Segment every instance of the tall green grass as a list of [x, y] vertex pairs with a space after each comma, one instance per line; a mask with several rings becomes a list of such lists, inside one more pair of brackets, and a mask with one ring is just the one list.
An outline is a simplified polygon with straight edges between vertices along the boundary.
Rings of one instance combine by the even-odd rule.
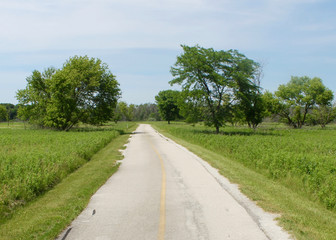
[[8, 218], [16, 207], [24, 205], [28, 202], [52, 188], [70, 173], [82, 166], [85, 163], [98, 151], [108, 144], [114, 138], [120, 135], [126, 126], [120, 124], [111, 128], [94, 128], [87, 129], [80, 128], [70, 132], [60, 132], [48, 130], [36, 130], [12, 129], [0, 128], [0, 222]]
[[24, 126], [28, 125], [22, 122], [12, 121], [8, 122], [10, 123], [6, 122], [0, 122], [0, 129], [7, 128], [11, 128], [22, 129], [26, 127]]
[[336, 210], [336, 129], [331, 128], [324, 130], [319, 128], [301, 129], [278, 129], [262, 128], [255, 131], [245, 128], [224, 127], [219, 135], [214, 134], [213, 129], [199, 125], [195, 127], [179, 123], [169, 125], [162, 123], [155, 124], [160, 128], [175, 136], [225, 156], [233, 160], [238, 161], [247, 167], [253, 169], [269, 178], [280, 182], [296, 191], [301, 191], [305, 194], [312, 200], [320, 201], [327, 209]]
[[130, 128], [126, 128], [127, 124], [119, 124], [113, 128], [124, 129], [125, 133], [113, 139], [109, 144], [92, 156], [90, 160], [81, 167], [66, 177], [49, 191], [33, 200], [26, 205], [16, 209], [11, 218], [0, 224], [0, 240], [14, 240], [31, 239], [40, 240], [55, 239], [82, 211], [87, 205], [92, 195], [118, 170], [119, 164], [117, 161], [123, 158], [119, 150], [123, 148], [129, 137], [129, 133], [135, 129], [136, 124], [129, 124]]

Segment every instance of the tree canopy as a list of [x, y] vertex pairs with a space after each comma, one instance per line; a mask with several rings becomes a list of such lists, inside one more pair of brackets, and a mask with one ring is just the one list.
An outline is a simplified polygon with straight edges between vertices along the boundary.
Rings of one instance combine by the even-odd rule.
[[144, 104], [136, 105], [134, 111], [134, 120], [139, 121], [148, 121], [146, 120], [154, 121], [158, 121], [161, 119], [157, 105], [153, 103], [146, 103]]
[[17, 91], [17, 98], [20, 104], [24, 105], [27, 111], [23, 111], [30, 121], [45, 127], [50, 127], [62, 130], [69, 130], [75, 125], [80, 122], [92, 124], [100, 124], [111, 119], [118, 99], [120, 95], [119, 85], [114, 76], [109, 70], [107, 65], [102, 63], [100, 59], [90, 58], [86, 56], [74, 56], [65, 62], [61, 69], [49, 68], [42, 73], [36, 70], [27, 79], [27, 88]]
[[6, 107], [2, 105], [0, 105], [0, 121], [6, 121], [8, 117], [8, 113]]
[[307, 118], [307, 114], [315, 107], [323, 108], [324, 107], [331, 106], [333, 98], [333, 94], [331, 90], [330, 90], [324, 86], [321, 79], [316, 77], [312, 78], [305, 76], [301, 77], [293, 76], [290, 81], [286, 84], [280, 85], [278, 89], [275, 93], [274, 99], [272, 104], [273, 108], [273, 112], [276, 113], [286, 120], [288, 124], [293, 126], [295, 128], [300, 128], [304, 125]]
[[135, 105], [133, 104], [128, 105], [126, 102], [122, 101], [117, 104], [116, 113], [116, 120], [131, 121], [133, 120], [134, 116]]
[[164, 91], [160, 91], [156, 97], [155, 97], [158, 107], [161, 118], [169, 122], [167, 123], [170, 124], [170, 121], [174, 120], [179, 117], [179, 108], [178, 103], [179, 93], [178, 91], [170, 90], [166, 90]]
[[13, 120], [17, 118], [18, 105], [16, 105], [9, 103], [0, 103], [0, 106], [6, 107], [5, 108], [7, 111], [7, 117], [6, 115], [5, 120], [10, 121], [8, 120]]
[[197, 98], [195, 97], [196, 91], [188, 92], [190, 91], [184, 91], [182, 92], [181, 92], [179, 97], [178, 100], [178, 105], [180, 110], [179, 113], [185, 120], [187, 123], [191, 123], [194, 124], [198, 122], [203, 119], [203, 113], [202, 109], [203, 107], [201, 102], [197, 101]]
[[[177, 58], [175, 65], [171, 68], [171, 72], [174, 78], [169, 84], [178, 84], [182, 86], [182, 91], [187, 92], [191, 102], [197, 102], [203, 112], [203, 116], [207, 124], [215, 127], [218, 134], [220, 128], [224, 123], [224, 121], [230, 119], [230, 111], [233, 105], [240, 105], [243, 112], [247, 114], [253, 109], [257, 111], [256, 105], [260, 103], [257, 101], [251, 105], [250, 100], [256, 97], [259, 93], [258, 85], [255, 82], [260, 65], [237, 51], [238, 50], [220, 51], [216, 51], [211, 48], [208, 49], [197, 46], [191, 47], [183, 45], [182, 46], [184, 52]], [[251, 113], [246, 120], [250, 121], [254, 117]], [[260, 120], [256, 120], [255, 125]]]

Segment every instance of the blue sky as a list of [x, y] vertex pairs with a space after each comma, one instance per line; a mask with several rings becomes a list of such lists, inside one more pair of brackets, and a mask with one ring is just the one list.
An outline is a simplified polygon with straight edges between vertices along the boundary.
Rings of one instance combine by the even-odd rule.
[[161, 90], [170, 88], [168, 81], [172, 78], [169, 71], [181, 51], [180, 44], [193, 45], [198, 44], [203, 47], [212, 47], [218, 50], [237, 49], [251, 59], [261, 62], [264, 67], [264, 77], [261, 84], [264, 89], [275, 91], [279, 85], [288, 82], [291, 76], [301, 76], [320, 77], [328, 88], [336, 93], [336, 1], [331, 0], [159, 0], [0, 0], [0, 102], [16, 103], [15, 92], [26, 87], [26, 78], [35, 69], [42, 71], [49, 66], [60, 67], [70, 57], [76, 55], [86, 55], [100, 59], [108, 65], [112, 73], [116, 75], [122, 91], [122, 100], [136, 104], [154, 102], [154, 96]]

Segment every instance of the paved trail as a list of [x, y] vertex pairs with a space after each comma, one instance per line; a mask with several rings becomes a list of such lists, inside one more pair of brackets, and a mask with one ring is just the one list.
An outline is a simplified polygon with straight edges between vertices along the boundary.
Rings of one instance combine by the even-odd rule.
[[282, 231], [275, 223], [272, 216], [264, 212], [240, 194], [236, 187], [232, 185], [219, 175], [215, 170], [182, 147], [160, 135], [149, 125], [141, 124], [132, 136], [125, 152], [125, 157], [118, 172], [111, 177], [104, 186], [102, 186], [92, 198], [87, 208], [58, 239], [75, 240], [113, 240], [191, 240], [195, 239], [206, 240], [220, 240], [231, 239], [242, 240], [289, 239], [288, 234]]

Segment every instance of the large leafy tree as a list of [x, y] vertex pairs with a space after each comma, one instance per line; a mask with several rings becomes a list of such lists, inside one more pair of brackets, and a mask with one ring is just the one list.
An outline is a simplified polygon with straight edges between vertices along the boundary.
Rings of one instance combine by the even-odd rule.
[[293, 76], [290, 81], [286, 84], [280, 85], [278, 89], [275, 93], [275, 100], [273, 100], [274, 113], [276, 113], [286, 120], [288, 124], [293, 126], [295, 128], [301, 128], [305, 123], [308, 114], [313, 108], [318, 106], [322, 109], [325, 107], [330, 106], [333, 99], [333, 94], [331, 90], [324, 86], [321, 79], [316, 77], [312, 78], [305, 76], [301, 77]]
[[236, 63], [232, 66], [233, 70], [232, 72], [235, 85], [234, 91], [236, 104], [233, 107], [233, 115], [235, 119], [240, 117], [242, 122], [246, 122], [250, 128], [255, 129], [262, 121], [265, 116], [265, 109], [260, 86], [260, 79], [262, 74], [262, 70], [259, 64], [250, 59], [249, 59], [239, 53], [238, 56], [234, 56], [234, 61]]
[[80, 122], [92, 124], [100, 124], [111, 119], [118, 99], [120, 95], [119, 85], [114, 76], [109, 70], [107, 65], [102, 63], [100, 59], [90, 58], [86, 56], [75, 56], [66, 61], [62, 68], [58, 70], [50, 68], [42, 73], [38, 71], [34, 71], [32, 75], [26, 79], [28, 83], [26, 89], [18, 91], [17, 96], [19, 103], [25, 105], [29, 113], [29, 119], [42, 126], [50, 127], [67, 131]]
[[171, 90], [163, 90], [165, 91], [160, 91], [156, 97], [155, 95], [155, 99], [161, 116], [164, 120], [168, 121], [168, 125], [173, 120], [174, 120], [179, 117], [179, 110], [178, 101], [180, 92], [179, 91]]
[[199, 106], [202, 106], [203, 116], [207, 124], [216, 127], [216, 133], [219, 133], [219, 128], [223, 125], [225, 121], [230, 119], [230, 108], [234, 105], [238, 104], [242, 106], [243, 111], [247, 113], [248, 107], [246, 103], [248, 100], [247, 94], [249, 94], [257, 88], [254, 81], [259, 65], [255, 62], [247, 58], [236, 50], [222, 51], [216, 51], [211, 48], [208, 49], [197, 46], [191, 47], [182, 45], [183, 53], [177, 59], [175, 65], [171, 68], [171, 72], [174, 78], [169, 84], [181, 84], [183, 92], [188, 92], [190, 97], [197, 101]]

